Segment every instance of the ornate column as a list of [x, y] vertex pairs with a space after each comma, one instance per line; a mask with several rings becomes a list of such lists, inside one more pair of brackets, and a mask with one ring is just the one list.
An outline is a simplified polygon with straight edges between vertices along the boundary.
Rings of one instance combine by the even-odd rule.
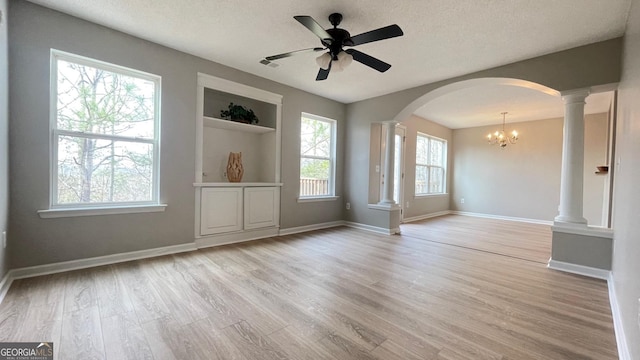
[[393, 172], [394, 174], [395, 144], [395, 128], [397, 123], [391, 121], [389, 122], [384, 122], [383, 125], [386, 131], [385, 151], [384, 158], [384, 173], [383, 196], [379, 203], [379, 204], [390, 205], [394, 205], [396, 204], [393, 198], [394, 184], [394, 179]]
[[576, 225], [586, 225], [587, 221], [583, 216], [584, 140], [584, 112], [585, 100], [589, 93], [589, 89], [581, 89], [562, 93], [562, 97], [565, 105], [565, 111], [563, 133], [563, 146], [559, 213], [555, 220], [556, 223], [560, 223]]

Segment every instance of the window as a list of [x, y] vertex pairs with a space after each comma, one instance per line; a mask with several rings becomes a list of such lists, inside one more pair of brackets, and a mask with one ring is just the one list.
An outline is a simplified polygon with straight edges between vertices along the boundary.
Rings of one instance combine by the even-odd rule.
[[335, 157], [336, 121], [329, 119], [309, 114], [303, 113], [301, 118], [300, 185], [300, 197], [327, 197], [334, 196], [335, 170]]
[[158, 204], [159, 188], [160, 77], [110, 64], [70, 54], [52, 50], [51, 61], [52, 112], [51, 171], [51, 208], [110, 207]]
[[443, 194], [446, 190], [446, 177], [447, 141], [420, 133], [418, 133], [416, 147], [416, 168], [415, 191], [415, 195]]

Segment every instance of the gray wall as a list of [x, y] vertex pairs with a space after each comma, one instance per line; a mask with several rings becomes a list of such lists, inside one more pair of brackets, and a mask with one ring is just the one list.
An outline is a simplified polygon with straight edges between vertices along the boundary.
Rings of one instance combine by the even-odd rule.
[[[0, 0], [0, 10], [2, 13], [2, 18], [0, 24], [0, 232], [4, 231], [8, 228], [9, 208], [9, 171], [8, 167], [9, 161], [9, 142], [8, 127], [9, 123], [8, 102], [8, 61], [7, 0]], [[0, 243], [0, 279], [4, 276], [8, 269], [9, 263], [7, 257], [7, 252]]]
[[417, 109], [425, 103], [425, 95], [443, 86], [465, 80], [481, 78], [511, 78], [531, 81], [559, 91], [595, 86], [609, 89], [620, 80], [620, 58], [622, 39], [618, 38], [527, 60], [463, 76], [425, 85], [378, 97], [349, 104], [347, 108], [346, 134], [349, 141], [345, 143], [345, 175], [344, 182], [346, 199], [351, 202], [351, 210], [346, 213], [347, 220], [375, 226], [383, 226], [380, 215], [367, 208], [369, 192], [362, 184], [368, 184], [370, 127], [371, 123], [393, 120], [402, 121], [406, 119]]
[[615, 171], [613, 223], [614, 231], [614, 244], [612, 269], [616, 296], [623, 320], [626, 342], [630, 348], [631, 359], [640, 359], [640, 326], [639, 322], [640, 274], [640, 213], [640, 132], [640, 73], [640, 0], [633, 0], [625, 37], [622, 80], [619, 87], [619, 98], [616, 149], [616, 158], [621, 160]]
[[[418, 116], [413, 115], [400, 124], [406, 126], [406, 145], [405, 164], [404, 219], [408, 218], [449, 210], [450, 197], [452, 186], [451, 176], [453, 153], [453, 130]], [[446, 140], [448, 144], [447, 159], [447, 169], [446, 194], [415, 197], [415, 173], [416, 151], [416, 141], [418, 132], [437, 137]], [[407, 202], [409, 202], [409, 207], [405, 207]]]
[[[302, 111], [338, 120], [338, 153], [343, 154], [345, 105], [152, 43], [24, 1], [10, 0], [11, 17], [9, 36], [11, 134], [9, 147], [11, 152], [10, 205], [11, 267], [22, 267], [186, 243], [194, 240], [194, 197], [196, 92], [197, 71], [228, 79], [283, 95], [282, 164], [282, 204], [281, 225], [286, 228], [342, 219], [342, 203], [338, 201], [298, 204], [296, 200], [299, 181], [299, 119]], [[49, 53], [51, 48], [57, 49], [148, 72], [162, 76], [162, 106], [161, 201], [169, 205], [164, 213], [113, 215], [51, 219], [40, 219], [35, 211], [49, 207]], [[342, 178], [343, 160], [338, 158], [337, 177]], [[338, 182], [336, 192], [342, 194], [342, 184]]]
[[[552, 221], [558, 213], [562, 149], [563, 118], [557, 118], [506, 124], [506, 131], [517, 130], [520, 138], [518, 142], [503, 149], [487, 144], [486, 135], [495, 131], [498, 125], [453, 130], [454, 172], [452, 210], [539, 220]], [[604, 187], [606, 175], [595, 175], [596, 165], [605, 165], [607, 136], [607, 113], [585, 116], [584, 213], [590, 225], [601, 225]], [[465, 203], [461, 204], [461, 198], [465, 198]]]

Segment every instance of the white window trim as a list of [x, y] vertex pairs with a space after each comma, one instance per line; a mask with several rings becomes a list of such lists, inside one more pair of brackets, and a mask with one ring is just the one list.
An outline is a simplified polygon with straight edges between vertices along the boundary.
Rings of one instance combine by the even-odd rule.
[[[448, 141], [444, 139], [434, 136], [426, 134], [421, 132], [417, 132], [417, 138], [421, 137], [429, 139], [429, 141], [434, 140], [444, 143], [443, 150], [443, 155], [442, 163], [443, 161], [443, 166], [430, 165], [426, 164], [418, 163], [417, 158], [417, 144], [416, 147], [416, 158], [415, 167], [422, 166], [429, 168], [439, 168], [443, 169], [443, 181], [442, 192], [435, 192], [417, 193], [415, 184], [416, 182], [417, 175], [415, 176], [414, 181], [414, 198], [437, 196], [442, 196], [448, 194], [447, 190], [447, 181], [448, 175], [447, 171], [448, 149]], [[428, 169], [428, 175], [430, 172]], [[417, 171], [414, 172], [417, 174]]]
[[[50, 153], [49, 209], [38, 211], [40, 217], [49, 218], [96, 215], [164, 211], [166, 204], [160, 204], [160, 191], [161, 113], [161, 80], [160, 76], [86, 57], [54, 49], [51, 49], [50, 58], [50, 116], [49, 129]], [[154, 139], [146, 139], [104, 134], [88, 134], [79, 132], [57, 129], [57, 122], [57, 72], [58, 60], [62, 60], [151, 81], [155, 84], [154, 91]], [[78, 204], [57, 204], [57, 195], [58, 169], [57, 165], [58, 147], [58, 135], [82, 136], [110, 140], [119, 140], [153, 144], [153, 178], [152, 199], [148, 201]]]
[[[337, 122], [336, 120], [308, 113], [302, 112], [300, 119], [301, 122], [303, 117], [318, 121], [327, 122], [331, 125], [331, 135], [330, 158], [327, 159], [330, 161], [330, 167], [329, 182], [328, 186], [329, 190], [329, 194], [325, 195], [319, 195], [301, 196], [299, 195], [297, 201], [300, 202], [326, 201], [330, 201], [338, 199], [335, 193], [336, 162]], [[324, 157], [310, 156], [303, 156], [300, 153], [300, 158], [319, 159], [328, 160]], [[297, 192], [300, 194], [300, 185]], [[299, 165], [300, 167], [300, 160]], [[300, 174], [299, 179], [300, 181]]]
[[61, 218], [68, 217], [91, 216], [103, 215], [124, 214], [140, 213], [159, 212], [164, 212], [167, 206], [166, 204], [159, 204], [157, 205], [140, 205], [99, 207], [83, 208], [60, 208], [44, 210], [39, 210], [37, 211], [40, 218]]

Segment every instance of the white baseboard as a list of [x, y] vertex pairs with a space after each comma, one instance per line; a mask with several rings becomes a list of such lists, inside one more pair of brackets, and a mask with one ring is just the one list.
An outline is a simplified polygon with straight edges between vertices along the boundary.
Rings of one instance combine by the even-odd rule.
[[547, 225], [553, 226], [554, 222], [552, 221], [534, 219], [514, 217], [496, 215], [479, 213], [468, 212], [458, 211], [450, 211], [451, 215], [452, 214], [475, 217], [494, 219], [501, 220], [513, 221], [529, 223]]
[[380, 234], [388, 235], [392, 235], [400, 232], [399, 228], [392, 229], [388, 229], [380, 227], [378, 227], [366, 224], [365, 224], [346, 221], [344, 223], [345, 226], [353, 228], [372, 232]]
[[340, 220], [341, 221], [335, 221], [322, 223], [303, 226], [287, 228], [285, 229], [280, 229], [279, 235], [288, 235], [300, 233], [309, 231], [318, 230], [335, 227], [346, 225], [344, 221]]
[[265, 238], [278, 236], [278, 227], [273, 227], [264, 229], [248, 230], [233, 233], [221, 234], [198, 238], [195, 241], [195, 245], [198, 249], [216, 246], [226, 245], [236, 243], [255, 240]]
[[608, 286], [610, 303], [612, 314], [617, 345], [618, 351], [618, 355], [620, 360], [632, 360], [627, 343], [622, 321], [622, 314], [619, 307], [615, 290], [615, 286], [613, 276], [613, 272], [610, 272], [608, 280]]
[[195, 244], [191, 243], [170, 246], [130, 252], [69, 261], [55, 263], [30, 267], [18, 268], [10, 270], [12, 279], [19, 279], [63, 272], [100, 266], [135, 260], [185, 252], [196, 250]]
[[191, 243], [183, 244], [158, 248], [129, 252], [96, 257], [35, 266], [12, 269], [7, 272], [0, 283], [0, 303], [2, 302], [9, 288], [14, 280], [45, 275], [100, 266], [154, 257], [185, 252], [196, 250], [195, 244]]
[[549, 259], [547, 267], [551, 269], [571, 273], [585, 276], [604, 280], [608, 280], [610, 275], [610, 271], [602, 269], [580, 265]]
[[433, 218], [451, 214], [452, 212], [449, 210], [444, 210], [446, 211], [441, 211], [417, 216], [405, 218], [403, 219], [403, 223], [408, 223]]

